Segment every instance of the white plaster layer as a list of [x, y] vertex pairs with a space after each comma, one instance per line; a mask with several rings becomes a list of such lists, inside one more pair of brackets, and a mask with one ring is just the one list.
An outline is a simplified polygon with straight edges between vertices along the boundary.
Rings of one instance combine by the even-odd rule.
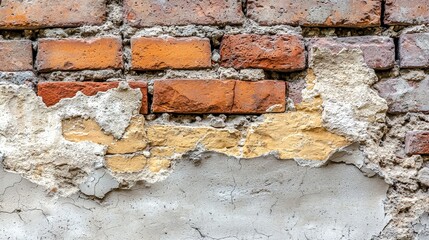
[[377, 94], [370, 86], [378, 80], [373, 70], [367, 66], [364, 60], [362, 51], [359, 49], [344, 49], [337, 54], [323, 48], [319, 49], [315, 48], [312, 54], [313, 58], [310, 64], [310, 80], [314, 85], [304, 90], [303, 95], [304, 99], [310, 99], [316, 96], [321, 96], [323, 100], [323, 119], [325, 127], [332, 132], [346, 137], [352, 141], [364, 141], [369, 138], [374, 132], [378, 132], [383, 125], [388, 107], [386, 101]]
[[131, 116], [137, 112], [140, 105], [141, 97], [140, 91], [129, 89], [126, 85], [122, 85], [118, 88], [90, 97], [79, 94], [74, 98], [61, 100], [58, 104], [50, 108], [46, 107], [40, 98], [28, 87], [13, 85], [0, 85], [0, 151], [4, 156], [3, 164], [8, 171], [15, 172], [20, 174], [31, 181], [41, 185], [53, 192], [57, 192], [61, 195], [69, 195], [78, 191], [77, 187], [96, 168], [104, 165], [105, 146], [98, 145], [90, 142], [73, 143], [66, 140], [62, 137], [61, 122], [63, 118], [82, 116], [95, 119], [102, 128], [116, 137], [121, 137], [129, 123]]

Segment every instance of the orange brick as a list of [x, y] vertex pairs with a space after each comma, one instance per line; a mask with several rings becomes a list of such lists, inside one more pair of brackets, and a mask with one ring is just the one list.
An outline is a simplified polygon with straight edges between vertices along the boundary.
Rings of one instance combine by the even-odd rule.
[[221, 59], [221, 65], [225, 67], [231, 67], [239, 69], [246, 68], [259, 68], [268, 70], [283, 71], [292, 71], [304, 69], [306, 65], [305, 46], [302, 37], [294, 35], [276, 35], [272, 36], [268, 35], [246, 34], [240, 34], [238, 35], [227, 35], [223, 38], [220, 51]]
[[81, 70], [90, 69], [94, 70], [105, 69], [118, 69], [122, 67], [122, 46], [121, 39], [117, 38], [95, 38], [91, 39], [43, 39], [39, 41], [39, 48], [37, 58], [37, 67], [40, 71], [44, 72], [56, 70]]
[[42, 0], [26, 1], [2, 0], [0, 6], [0, 29], [27, 29], [53, 27], [73, 27], [85, 25], [100, 25], [106, 20], [106, 5], [105, 0], [93, 0], [89, 1], [85, 0]]
[[[42, 97], [43, 102], [48, 106], [54, 105], [64, 98], [72, 98], [80, 91], [87, 96], [91, 96], [95, 95], [99, 92], [104, 92], [110, 89], [118, 87], [119, 82], [43, 82], [38, 84], [38, 95]], [[148, 114], [148, 103], [147, 82], [128, 82], [129, 86], [135, 89], [140, 88], [142, 95], [142, 106], [140, 112], [142, 114]]]
[[284, 81], [276, 81], [270, 80], [254, 82], [247, 81], [227, 80], [182, 80], [174, 79], [172, 80], [158, 80], [154, 82], [154, 92], [152, 108], [153, 112], [184, 113], [216, 113], [239, 114], [248, 114], [272, 112], [285, 112], [286, 85]]
[[205, 39], [193, 37], [189, 38], [151, 38], [144, 37], [140, 38], [134, 38], [131, 40], [132, 56], [132, 69], [137, 70], [157, 70], [170, 68], [175, 69], [192, 69], [207, 68], [211, 67], [211, 48], [209, 39]]
[[234, 90], [234, 95], [233, 107], [231, 112], [236, 114], [245, 113], [254, 113], [277, 112], [285, 112], [286, 87], [286, 83], [283, 81], [279, 81], [267, 80], [265, 81], [250, 82], [248, 81], [237, 81]]
[[0, 41], [0, 71], [11, 71], [9, 72], [18, 71], [25, 71], [32, 70], [33, 66], [32, 45], [31, 41], [25, 40], [21, 40], [15, 41]]

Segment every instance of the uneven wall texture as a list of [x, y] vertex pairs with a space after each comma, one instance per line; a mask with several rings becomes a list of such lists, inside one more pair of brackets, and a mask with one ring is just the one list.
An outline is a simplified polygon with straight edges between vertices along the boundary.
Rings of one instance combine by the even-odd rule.
[[282, 1], [266, 0], [132, 0], [36, 0], [24, 1], [0, 0], [0, 239], [429, 239], [429, 0]]

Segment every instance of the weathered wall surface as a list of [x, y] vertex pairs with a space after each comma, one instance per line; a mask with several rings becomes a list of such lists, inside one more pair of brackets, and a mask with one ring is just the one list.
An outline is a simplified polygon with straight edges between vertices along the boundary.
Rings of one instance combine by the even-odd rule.
[[279, 1], [179, 1], [118, 1], [114, 0], [64, 1], [37, 0], [21, 2], [2, 0], [0, 7], [0, 239], [332, 239], [427, 239], [429, 235], [429, 163], [428, 69], [429, 65], [429, 1]]
[[[10, 236], [29, 239], [47, 238], [88, 239], [98, 238], [107, 239], [202, 239], [269, 239], [335, 239], [343, 237], [350, 239], [364, 239], [381, 231], [386, 221], [382, 202], [388, 186], [379, 178], [372, 179], [366, 177], [355, 167], [342, 164], [335, 164], [322, 168], [311, 168], [301, 167], [292, 161], [278, 161], [271, 157], [248, 160], [240, 160], [220, 155], [204, 154], [198, 163], [185, 159], [177, 162], [171, 175], [164, 181], [147, 186], [140, 184], [131, 191], [112, 192], [102, 205], [78, 195], [68, 198], [53, 199], [45, 196], [42, 189], [14, 174], [0, 172], [2, 182], [0, 188], [8, 198], [3, 201], [5, 205], [0, 222], [3, 230], [0, 234], [3, 238]], [[112, 185], [109, 181], [102, 180], [93, 188], [97, 190]]]

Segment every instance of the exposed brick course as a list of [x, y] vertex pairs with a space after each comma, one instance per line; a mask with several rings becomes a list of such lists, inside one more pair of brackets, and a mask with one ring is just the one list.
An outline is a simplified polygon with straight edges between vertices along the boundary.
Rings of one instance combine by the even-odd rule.
[[238, 35], [227, 35], [223, 38], [220, 51], [221, 57], [221, 65], [225, 67], [231, 67], [239, 69], [246, 68], [259, 68], [268, 70], [283, 71], [291, 71], [304, 69], [306, 65], [305, 46], [302, 37], [295, 35], [276, 35], [272, 36], [268, 35], [246, 34], [240, 34]]
[[39, 41], [39, 45], [37, 59], [37, 66], [38, 70], [44, 72], [58, 70], [80, 70], [91, 69], [95, 70], [102, 69], [118, 69], [122, 67], [122, 43], [120, 38], [93, 38], [91, 39], [43, 39]]
[[158, 70], [170, 68], [175, 69], [192, 69], [207, 68], [211, 67], [211, 48], [209, 39], [192, 37], [193, 38], [153, 38], [143, 37], [141, 38], [134, 38], [131, 40], [132, 56], [132, 69], [137, 70]]
[[363, 27], [376, 26], [380, 25], [381, 7], [381, 0], [343, 0], [339, 1], [335, 0], [309, 0], [305, 1], [297, 0], [248, 0], [248, 16], [252, 19], [263, 25], [272, 25], [279, 24], [313, 26], [338, 27]]
[[286, 84], [282, 81], [274, 81], [268, 80], [264, 81], [252, 82], [232, 80], [182, 80], [175, 79], [171, 80], [157, 80], [154, 84], [154, 95], [152, 108], [153, 112], [186, 113], [222, 113], [237, 114], [239, 113], [246, 114], [272, 112], [281, 112], [285, 111]]
[[31, 41], [27, 40], [5, 40], [7, 41], [0, 40], [0, 71], [8, 71], [12, 72], [17, 71], [25, 71], [32, 70], [33, 66], [32, 45]]
[[429, 33], [416, 33], [414, 34], [405, 34], [400, 37], [399, 43], [400, 67], [403, 68], [415, 68], [420, 67], [425, 68], [429, 68]]
[[138, 27], [145, 27], [157, 25], [185, 25], [190, 24], [211, 25], [240, 24], [243, 22], [244, 18], [241, 7], [241, 0], [203, 0], [195, 1], [173, 0], [166, 1], [148, 0], [125, 0], [124, 3], [125, 15], [125, 19], [130, 25]]
[[407, 132], [405, 142], [405, 150], [408, 155], [415, 155], [419, 154], [424, 155], [428, 155], [429, 153], [429, 131], [409, 131], [411, 132]]
[[106, 11], [107, 9], [105, 0], [94, 0], [90, 1], [84, 0], [48, 0], [26, 1], [6, 1], [2, 0], [0, 8], [0, 29], [28, 29], [54, 27], [73, 27], [85, 25], [100, 25], [106, 20]]
[[[95, 95], [99, 92], [104, 92], [110, 89], [118, 87], [119, 82], [43, 82], [38, 84], [38, 95], [42, 97], [43, 102], [48, 106], [54, 105], [64, 98], [71, 98], [75, 96], [79, 91], [88, 96], [92, 96]], [[139, 88], [142, 94], [142, 106], [140, 112], [142, 114], [148, 114], [148, 103], [147, 82], [128, 82], [129, 86], [134, 89]]]
[[386, 0], [385, 7], [385, 16], [384, 23], [390, 25], [402, 25], [421, 24], [425, 24], [429, 23], [429, 0]]
[[326, 48], [330, 50], [335, 53], [339, 52], [344, 48], [349, 49], [358, 48], [362, 50], [364, 57], [365, 61], [369, 67], [379, 70], [388, 69], [393, 67], [395, 63], [395, 46], [392, 38], [387, 37], [369, 36], [363, 36], [359, 37], [331, 38], [319, 38], [309, 39], [308, 49], [309, 51], [309, 61], [311, 61], [313, 48]]

